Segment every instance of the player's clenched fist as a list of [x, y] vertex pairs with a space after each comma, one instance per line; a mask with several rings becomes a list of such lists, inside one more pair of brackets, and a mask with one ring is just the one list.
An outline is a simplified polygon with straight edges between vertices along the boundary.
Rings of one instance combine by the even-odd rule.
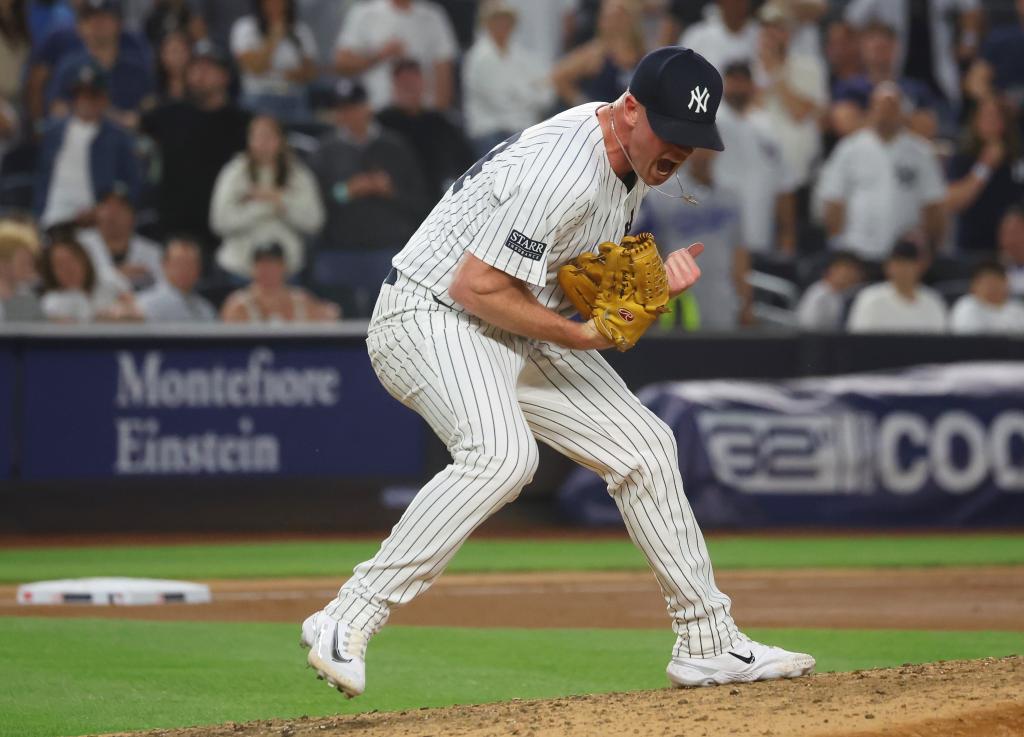
[[695, 243], [687, 247], [679, 249], [669, 254], [665, 261], [665, 268], [668, 279], [670, 297], [674, 297], [693, 285], [700, 277], [701, 271], [695, 260], [704, 250], [704, 245], [700, 243]]

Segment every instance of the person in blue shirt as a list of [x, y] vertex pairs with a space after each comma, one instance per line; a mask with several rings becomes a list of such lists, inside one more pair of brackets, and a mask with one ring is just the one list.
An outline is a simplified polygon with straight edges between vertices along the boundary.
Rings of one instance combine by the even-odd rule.
[[1017, 23], [1003, 26], [993, 29], [985, 40], [981, 52], [981, 59], [991, 68], [995, 87], [1008, 95], [1019, 109], [1024, 103], [1024, 0], [1015, 0], [1018, 19]]
[[[26, 88], [27, 105], [29, 117], [38, 124], [52, 112], [50, 106], [59, 98], [62, 87], [60, 72], [81, 63], [83, 53], [95, 60], [110, 72], [118, 65], [114, 82], [115, 108], [129, 110], [136, 107], [132, 102], [139, 86], [145, 87], [144, 75], [149, 74], [148, 93], [152, 94], [152, 53], [143, 36], [122, 30], [121, 7], [117, 0], [82, 0], [79, 6], [76, 25], [56, 29], [33, 51], [30, 59]], [[121, 92], [122, 88], [129, 90], [123, 98]], [[74, 57], [72, 62], [65, 63], [69, 57]], [[65, 111], [58, 106], [57, 114]], [[133, 81], [125, 83], [125, 77]], [[123, 123], [133, 122], [127, 119]]]

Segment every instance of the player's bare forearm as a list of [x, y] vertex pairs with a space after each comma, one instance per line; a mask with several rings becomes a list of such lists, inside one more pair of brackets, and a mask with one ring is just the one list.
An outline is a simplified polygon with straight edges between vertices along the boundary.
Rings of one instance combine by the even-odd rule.
[[477, 317], [502, 329], [521, 336], [552, 342], [572, 349], [604, 349], [612, 346], [588, 323], [579, 323], [565, 318], [540, 304], [523, 282], [493, 267], [467, 252], [463, 257], [448, 291], [450, 298]]

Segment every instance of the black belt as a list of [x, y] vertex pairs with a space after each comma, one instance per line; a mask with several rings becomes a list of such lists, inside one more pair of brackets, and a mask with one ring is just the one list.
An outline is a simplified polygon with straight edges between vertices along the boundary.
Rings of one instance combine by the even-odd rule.
[[395, 285], [397, 280], [398, 274], [397, 269], [391, 268], [386, 277], [383, 283], [389, 285]]

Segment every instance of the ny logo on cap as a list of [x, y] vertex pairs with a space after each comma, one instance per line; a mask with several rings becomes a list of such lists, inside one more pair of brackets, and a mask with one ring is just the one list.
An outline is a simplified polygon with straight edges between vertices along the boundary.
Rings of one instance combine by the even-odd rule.
[[696, 103], [696, 113], [706, 113], [709, 96], [709, 91], [707, 87], [701, 88], [698, 84], [691, 92], [690, 100], [688, 104], [688, 109], [692, 111]]

